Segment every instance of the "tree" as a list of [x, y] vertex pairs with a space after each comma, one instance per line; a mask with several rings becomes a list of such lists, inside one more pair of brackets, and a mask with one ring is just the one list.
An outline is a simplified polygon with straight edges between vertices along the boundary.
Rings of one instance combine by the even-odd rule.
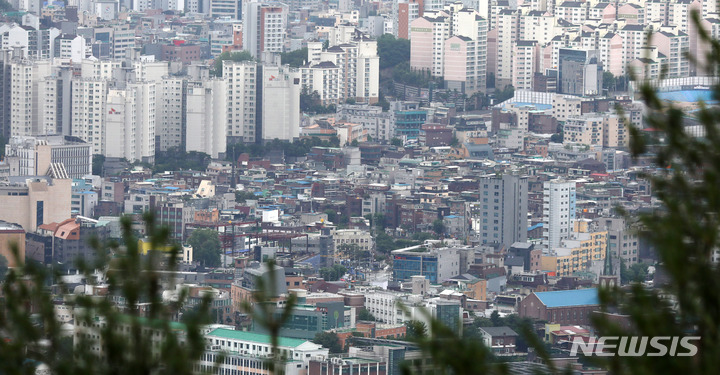
[[304, 65], [307, 60], [308, 54], [308, 49], [309, 48], [305, 47], [294, 51], [282, 53], [280, 54], [281, 58], [281, 64], [285, 65], [286, 64], [292, 67], [298, 68]]
[[340, 343], [337, 333], [333, 332], [318, 332], [315, 337], [312, 341], [316, 344], [321, 345], [329, 350], [329, 352], [334, 354], [343, 352], [343, 349]]
[[403, 143], [401, 139], [394, 137], [390, 140], [391, 145], [398, 147], [403, 147]]
[[[720, 244], [720, 192], [717, 188], [720, 178], [720, 134], [718, 130], [718, 108], [714, 106], [701, 106], [695, 118], [704, 130], [705, 137], [696, 137], [685, 130], [685, 111], [672, 103], [660, 100], [655, 89], [647, 81], [640, 86], [640, 94], [647, 108], [644, 126], [655, 129], [666, 142], [651, 148], [645, 141], [639, 128], [629, 125], [630, 149], [634, 158], [644, 155], [653, 156], [657, 169], [648, 170], [644, 177], [650, 181], [653, 193], [661, 204], [660, 208], [647, 212], [636, 213], [619, 210], [626, 217], [636, 219], [640, 228], [639, 235], [654, 247], [666, 282], [649, 289], [638, 282], [627, 288], [614, 288], [601, 290], [600, 297], [602, 311], [616, 310], [619, 314], [627, 315], [632, 326], [632, 335], [644, 337], [674, 336], [702, 336], [698, 352], [693, 356], [628, 357], [624, 356], [608, 357], [601, 364], [606, 365], [616, 374], [714, 373], [720, 365], [720, 315], [717, 310], [720, 303], [717, 287], [720, 283], [720, 274], [713, 255]], [[592, 320], [600, 336], [627, 335], [627, 330], [602, 313]], [[717, 74], [720, 64], [720, 54], [710, 53], [707, 65], [697, 68]], [[699, 43], [712, 46], [713, 52], [718, 50], [718, 40], [712, 40], [704, 30], [699, 33]], [[692, 22], [698, 25], [700, 21], [698, 12], [692, 11]], [[713, 95], [717, 100], [720, 85], [713, 86]]]
[[97, 154], [99, 155], [93, 155], [92, 160], [92, 174], [95, 175], [99, 176], [103, 176], [105, 157], [105, 156], [101, 155]]
[[605, 71], [603, 72], [602, 81], [602, 85], [603, 89], [606, 89], [611, 92], [616, 91], [616, 85], [617, 83], [616, 78], [611, 72]]
[[428, 333], [428, 328], [425, 322], [415, 320], [410, 320], [405, 323], [406, 329], [406, 340], [419, 340], [427, 337]]
[[440, 236], [444, 234], [446, 230], [446, 227], [442, 219], [437, 219], [433, 221], [432, 225], [432, 229], [436, 234]]
[[221, 245], [217, 231], [210, 229], [195, 229], [187, 240], [188, 244], [193, 247], [193, 255], [194, 259], [200, 262], [204, 267], [217, 267], [221, 265]]
[[495, 74], [491, 72], [487, 73], [486, 83], [486, 87], [489, 88], [495, 88]]
[[[27, 374], [36, 372], [36, 367], [41, 363], [48, 367], [47, 372], [59, 375], [122, 374], [194, 374], [193, 368], [204, 352], [206, 344], [200, 328], [209, 323], [210, 297], [203, 299], [197, 314], [187, 317], [183, 324], [171, 325], [169, 320], [186, 301], [187, 292], [180, 293], [178, 301], [171, 304], [163, 303], [160, 291], [163, 276], [177, 271], [177, 260], [181, 249], [170, 242], [168, 229], [156, 227], [152, 214], [146, 214], [145, 218], [147, 235], [153, 248], [169, 246], [173, 248], [161, 274], [156, 267], [161, 255], [155, 251], [142, 256], [129, 217], [122, 218], [123, 246], [117, 243], [102, 246], [96, 239], [92, 243], [98, 254], [93, 264], [79, 263], [81, 271], [90, 286], [98, 285], [92, 271], [96, 269], [105, 271], [107, 291], [125, 304], [122, 309], [116, 307], [112, 299], [88, 295], [73, 295], [71, 307], [75, 309], [75, 326], [83, 328], [83, 334], [76, 335], [74, 341], [70, 341], [61, 333], [62, 324], [56, 317], [54, 296], [48, 292], [46, 281], [53, 279], [58, 280], [53, 289], [64, 295], [70, 295], [69, 285], [64, 284], [58, 274], [34, 262], [26, 262], [23, 266], [10, 270], [2, 287], [3, 297], [0, 301], [0, 330], [4, 338], [0, 341], [0, 374]], [[94, 350], [102, 342], [102, 353]]]
[[255, 194], [254, 192], [244, 191], [236, 191], [235, 194], [236, 202], [239, 203], [244, 203], [248, 200], [254, 200], [258, 198]]
[[502, 91], [498, 91], [495, 95], [496, 103], [500, 103], [505, 101], [513, 97], [514, 95], [514, 87], [511, 85], [506, 85]]
[[422, 243], [426, 241], [427, 240], [435, 238], [432, 233], [424, 232], [420, 232], [418, 233], [414, 233], [412, 237], [413, 241], [416, 241]]
[[384, 231], [386, 226], [386, 216], [381, 213], [377, 212], [372, 215], [372, 219], [371, 222], [375, 229], [379, 231]]
[[303, 86], [300, 95], [300, 108], [303, 112], [320, 114], [329, 113], [335, 113], [336, 109], [335, 105], [331, 104], [327, 106], [322, 105], [322, 101], [319, 94], [316, 90], [311, 92], [309, 90], [307, 86]]
[[8, 261], [6, 257], [0, 254], [0, 283], [4, 280], [6, 275], [8, 271]]
[[347, 271], [345, 267], [338, 264], [336, 264], [330, 267], [324, 267], [319, 270], [319, 275], [326, 281], [336, 281], [343, 277]]
[[253, 60], [252, 55], [247, 51], [242, 51], [240, 52], [223, 52], [215, 59], [213, 67], [210, 71], [210, 75], [217, 77], [222, 77], [223, 73], [222, 69], [224, 60], [239, 62], [244, 61], [249, 61]]
[[497, 310], [493, 310], [492, 314], [491, 312], [490, 320], [494, 327], [495, 326], [496, 327], [502, 325], [503, 323], [498, 311]]
[[556, 133], [552, 134], [550, 138], [550, 142], [557, 143], [562, 143], [564, 139], [563, 133], [562, 132], [560, 133]]
[[375, 244], [377, 252], [388, 254], [390, 253], [390, 251], [395, 249], [393, 238], [383, 231], [376, 233]]
[[648, 273], [647, 271], [648, 265], [643, 263], [636, 263], [627, 268], [625, 262], [621, 260], [621, 283], [625, 284], [633, 282], [642, 282], [646, 281]]
[[366, 309], [360, 309], [357, 316], [357, 320], [364, 321], [376, 321], [376, 319], [372, 313], [371, 313]]
[[187, 152], [179, 147], [172, 147], [164, 151], [156, 152], [155, 159], [155, 165], [152, 170], [156, 173], [167, 171], [190, 170], [204, 171], [210, 163], [210, 156], [204, 153], [193, 151]]
[[402, 63], [410, 62], [410, 41], [405, 39], [400, 39], [396, 38], [391, 34], [384, 34], [377, 39], [377, 47], [380, 64], [380, 69], [392, 68]]

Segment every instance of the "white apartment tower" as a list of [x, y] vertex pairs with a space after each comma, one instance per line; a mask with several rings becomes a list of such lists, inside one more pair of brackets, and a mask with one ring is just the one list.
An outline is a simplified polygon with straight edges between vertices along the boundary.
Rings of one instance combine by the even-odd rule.
[[106, 143], [104, 155], [110, 157], [125, 158], [130, 161], [153, 162], [155, 153], [155, 124], [156, 84], [152, 82], [129, 83], [124, 90], [108, 90], [105, 123]]
[[10, 136], [24, 136], [54, 134], [58, 131], [57, 104], [57, 78], [52, 72], [52, 67], [49, 60], [33, 61], [22, 60], [10, 63]]
[[257, 63], [248, 61], [242, 62], [223, 61], [223, 77], [227, 84], [227, 124], [227, 135], [233, 142], [238, 141], [246, 143], [254, 143], [257, 139], [257, 120], [256, 116], [258, 84], [261, 84], [259, 76], [259, 71]]
[[262, 93], [262, 139], [268, 141], [275, 139], [291, 141], [299, 136], [300, 126], [300, 109], [299, 102], [301, 87], [299, 70], [285, 66], [281, 67], [275, 66], [267, 66], [263, 68]]
[[102, 79], [82, 78], [72, 80], [71, 134], [91, 144], [93, 154], [105, 154], [105, 128], [103, 123], [108, 89], [108, 81]]
[[377, 42], [373, 40], [366, 40], [363, 35], [350, 41], [346, 38], [341, 39], [344, 43], [332, 46], [323, 52], [321, 43], [308, 42], [308, 66], [301, 69], [303, 86], [311, 91], [317, 91], [324, 103], [340, 104], [348, 99], [353, 99], [359, 102], [376, 103], [379, 99], [379, 58], [377, 54]]
[[196, 151], [206, 153], [214, 158], [218, 158], [220, 154], [226, 151], [227, 131], [228, 102], [226, 101], [227, 85], [224, 79], [214, 79], [205, 81], [187, 89], [187, 130], [186, 151]]
[[412, 69], [429, 71], [433, 76], [438, 77], [442, 76], [444, 72], [443, 62], [445, 41], [450, 37], [450, 25], [446, 16], [439, 15], [435, 17], [426, 16], [415, 19], [411, 24], [410, 30], [411, 52], [411, 59], [410, 64]]
[[255, 1], [243, 3], [243, 48], [251, 53], [254, 58], [261, 58], [264, 52], [279, 53], [283, 52], [284, 48], [287, 24], [288, 13], [288, 9], [286, 5], [278, 2], [270, 3], [266, 3]]
[[184, 80], [169, 78], [157, 82], [157, 91], [156, 95], [157, 99], [156, 110], [156, 135], [159, 151], [165, 151], [173, 147], [180, 147], [183, 142], [183, 92]]
[[576, 202], [576, 181], [554, 180], [543, 183], [543, 237], [542, 244], [544, 250], [548, 251], [559, 247], [562, 239], [567, 239], [572, 230], [576, 216], [575, 210]]
[[514, 48], [518, 39], [518, 31], [519, 11], [507, 9], [502, 11], [498, 14], [497, 31], [497, 63], [495, 75], [496, 83], [496, 88], [502, 89], [507, 85], [511, 85], [513, 77], [512, 64]]

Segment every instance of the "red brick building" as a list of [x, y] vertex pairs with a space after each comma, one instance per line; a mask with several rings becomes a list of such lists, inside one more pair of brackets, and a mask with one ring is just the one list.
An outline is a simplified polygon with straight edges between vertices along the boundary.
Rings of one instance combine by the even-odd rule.
[[528, 296], [519, 303], [518, 312], [521, 317], [526, 317], [538, 320], [544, 320], [551, 324], [574, 325], [583, 325], [590, 324], [590, 317], [593, 312], [599, 310], [599, 302], [597, 289], [586, 289], [555, 291], [534, 293]]

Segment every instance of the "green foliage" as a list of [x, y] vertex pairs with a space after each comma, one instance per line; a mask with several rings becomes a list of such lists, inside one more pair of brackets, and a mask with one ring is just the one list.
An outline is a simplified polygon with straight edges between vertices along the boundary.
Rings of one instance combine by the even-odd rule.
[[331, 137], [329, 141], [323, 140], [317, 137], [313, 137], [308, 139], [295, 140], [291, 142], [275, 139], [263, 145], [257, 144], [246, 144], [240, 143], [228, 145], [229, 152], [225, 153], [231, 158], [232, 152], [237, 156], [243, 153], [247, 153], [252, 157], [262, 157], [270, 153], [282, 150], [287, 157], [299, 157], [306, 156], [310, 151], [312, 147], [339, 147], [339, 139], [336, 137]]
[[496, 103], [500, 103], [512, 98], [514, 95], [514, 87], [511, 85], [506, 85], [504, 89], [495, 92], [495, 101]]
[[155, 164], [153, 171], [156, 173], [167, 171], [191, 170], [200, 171], [205, 171], [210, 161], [210, 156], [204, 153], [194, 151], [186, 152], [178, 147], [174, 147], [164, 151], [157, 152], [155, 156]]
[[617, 77], [611, 73], [606, 71], [607, 72], [603, 72], [603, 78], [602, 76], [603, 84], [603, 89], [607, 89], [610, 92], [623, 91], [627, 90], [627, 84], [629, 80], [627, 76], [623, 76]]
[[401, 139], [394, 137], [390, 140], [391, 145], [398, 147], [403, 147], [403, 142]]
[[[0, 157], [4, 157], [5, 155], [5, 147], [7, 143], [7, 141], [3, 135], [0, 135]], [[0, 0], [0, 12], [2, 9], [2, 4], [4, 0]]]
[[248, 200], [254, 200], [258, 198], [254, 193], [255, 192], [243, 191], [236, 191], [235, 194], [236, 202], [239, 203], [244, 203]]
[[489, 88], [495, 88], [495, 74], [491, 72], [488, 72], [486, 78], [486, 87]]
[[379, 65], [380, 69], [391, 68], [403, 63], [409, 63], [410, 59], [410, 41], [405, 39], [400, 39], [396, 38], [391, 34], [384, 34], [377, 39], [377, 45], [379, 60]]
[[13, 11], [14, 10], [11, 4], [6, 0], [0, 0], [0, 11], [5, 12]]
[[406, 329], [406, 339], [412, 341], [420, 340], [426, 338], [429, 332], [427, 326], [424, 322], [417, 320], [410, 320], [405, 323]]
[[338, 252], [343, 254], [349, 259], [355, 261], [367, 260], [371, 257], [371, 253], [367, 250], [363, 250], [356, 244], [343, 244], [338, 247]]
[[242, 51], [240, 52], [223, 52], [215, 59], [213, 67], [210, 71], [210, 75], [217, 77], [222, 77], [222, 62], [226, 60], [238, 62], [254, 60], [252, 56], [249, 51]]
[[[377, 106], [381, 107], [383, 111], [388, 111], [390, 107], [390, 104], [385, 97], [382, 90], [380, 90], [379, 95], [378, 102], [377, 102], [371, 105], [376, 106]], [[368, 140], [372, 140], [369, 137]]]
[[412, 241], [416, 241], [421, 243], [427, 240], [436, 238], [432, 233], [426, 232], [417, 232], [419, 233], [414, 233], [412, 236]]
[[396, 82], [416, 87], [428, 87], [434, 80], [429, 71], [420, 71], [412, 70], [408, 62], [402, 62], [393, 68], [392, 79]]
[[324, 267], [319, 270], [319, 275], [326, 281], [336, 281], [343, 277], [347, 271], [345, 267], [339, 264], [336, 264], [330, 267]]
[[241, 154], [246, 153], [252, 157], [260, 157], [264, 155], [267, 151], [261, 144], [253, 143], [235, 143], [233, 144], [228, 144], [226, 152], [226, 160], [232, 161], [233, 157], [239, 157]]
[[625, 262], [621, 260], [621, 267], [620, 272], [621, 280], [622, 284], [627, 284], [633, 282], [642, 282], [646, 281], [648, 274], [647, 269], [649, 265], [642, 263], [637, 263], [633, 264], [629, 267], [626, 266]]
[[287, 64], [293, 67], [298, 68], [302, 66], [306, 63], [308, 55], [308, 49], [309, 48], [305, 47], [294, 51], [282, 53], [280, 54], [281, 58], [281, 64], [283, 65]]
[[432, 226], [432, 230], [439, 236], [443, 235], [446, 231], [446, 227], [442, 219], [437, 219], [433, 221]]
[[422, 244], [424, 240], [397, 239], [395, 239], [383, 231], [379, 231], [375, 237], [375, 244], [377, 252], [384, 254], [389, 254], [393, 250]]
[[321, 345], [329, 350], [330, 353], [335, 354], [344, 352], [342, 347], [341, 347], [338, 335], [334, 332], [318, 332], [315, 337], [312, 341], [316, 344]]
[[372, 313], [371, 313], [367, 310], [363, 308], [364, 309], [360, 309], [357, 315], [357, 320], [364, 321], [376, 321], [376, 319]]
[[319, 93], [316, 91], [310, 92], [306, 86], [303, 86], [300, 96], [300, 107], [301, 111], [307, 113], [319, 114], [336, 113], [336, 107], [333, 103], [326, 106], [323, 105]]
[[99, 176], [103, 176], [103, 170], [105, 159], [105, 155], [101, 155], [97, 154], [99, 155], [93, 155], [92, 160], [92, 174], [95, 175]]
[[[665, 144], [654, 148], [655, 165], [661, 167], [644, 176], [651, 182], [653, 193], [661, 203], [660, 209], [634, 215], [621, 210], [627, 217], [639, 219], [640, 233], [654, 248], [668, 282], [650, 289], [637, 282], [628, 288], [601, 289], [600, 298], [603, 310], [617, 309], [618, 313], [627, 315], [633, 327], [633, 336], [651, 337], [666, 336], [701, 336], [699, 351], [695, 356], [669, 356], [607, 357], [600, 364], [607, 365], [613, 374], [669, 374], [680, 373], [697, 374], [716, 373], [720, 365], [720, 296], [717, 292], [720, 285], [720, 270], [712, 258], [720, 243], [720, 152], [720, 135], [718, 124], [720, 109], [716, 106], [700, 106], [696, 117], [706, 133], [701, 139], [685, 131], [684, 111], [673, 104], [659, 100], [655, 89], [644, 82], [639, 90], [647, 109], [644, 126], [656, 129], [665, 140]], [[606, 316], [600, 315], [592, 319], [599, 336], [626, 335], [628, 331]], [[708, 54], [708, 65], [705, 69], [716, 74], [720, 65], [720, 43], [701, 30], [699, 43], [709, 43], [713, 52]], [[649, 148], [637, 127], [628, 124], [631, 137], [630, 148], [634, 158], [644, 154]], [[720, 86], [713, 86], [713, 100], [720, 99]], [[692, 12], [693, 23], [699, 24], [699, 13]]]
[[8, 261], [6, 257], [0, 254], [0, 283], [4, 280], [6, 275], [8, 271]]
[[[90, 295], [75, 295], [68, 300], [75, 312], [75, 325], [87, 327], [85, 334], [77, 335], [75, 342], [61, 333], [62, 323], [56, 319], [55, 298], [45, 288], [49, 280], [56, 280], [55, 289], [65, 296], [70, 292], [57, 273], [31, 262], [9, 272], [2, 288], [4, 298], [0, 302], [0, 332], [4, 333], [0, 345], [0, 374], [33, 374], [37, 365], [42, 363], [48, 366], [48, 373], [61, 375], [106, 374], [193, 374], [193, 366], [205, 349], [205, 341], [202, 336], [201, 326], [210, 322], [208, 315], [210, 299], [204, 299], [195, 316], [189, 317], [181, 327], [171, 326], [170, 319], [186, 301], [187, 292], [180, 293], [178, 302], [164, 304], [160, 293], [163, 274], [157, 272], [161, 254], [152, 252], [144, 256], [140, 254], [137, 237], [133, 235], [131, 219], [122, 217], [123, 246], [113, 243], [104, 248], [97, 239], [91, 243], [98, 253], [94, 264], [80, 263], [80, 268], [89, 284], [96, 285], [92, 270], [97, 269], [106, 271], [106, 281], [109, 295], [124, 303], [121, 310], [111, 298], [100, 298]], [[177, 258], [180, 249], [169, 241], [168, 229], [156, 227], [153, 216], [149, 214], [145, 216], [147, 235], [153, 248], [172, 246], [174, 250], [167, 261], [166, 272], [176, 272]], [[13, 253], [18, 257], [19, 251], [14, 246]], [[93, 349], [101, 344], [101, 352]]]
[[198, 261], [203, 265], [207, 267], [217, 267], [221, 265], [221, 245], [217, 231], [210, 229], [195, 229], [189, 237], [187, 242], [193, 249], [193, 258]]

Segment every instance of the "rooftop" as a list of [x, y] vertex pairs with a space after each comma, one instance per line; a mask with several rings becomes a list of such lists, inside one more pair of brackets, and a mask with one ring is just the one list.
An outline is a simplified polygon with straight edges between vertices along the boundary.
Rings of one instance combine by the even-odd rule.
[[[268, 335], [251, 332], [233, 330], [221, 328], [217, 328], [209, 333], [208, 336], [213, 336], [235, 340], [246, 341], [264, 344], [271, 344], [271, 337]], [[284, 337], [280, 337], [279, 340], [278, 345], [282, 347], [297, 347], [307, 342], [306, 340]]]
[[590, 289], [567, 290], [561, 291], [539, 292], [535, 294], [541, 302], [549, 308], [558, 307], [583, 306], [592, 305], [599, 305], [598, 292], [594, 287]]

